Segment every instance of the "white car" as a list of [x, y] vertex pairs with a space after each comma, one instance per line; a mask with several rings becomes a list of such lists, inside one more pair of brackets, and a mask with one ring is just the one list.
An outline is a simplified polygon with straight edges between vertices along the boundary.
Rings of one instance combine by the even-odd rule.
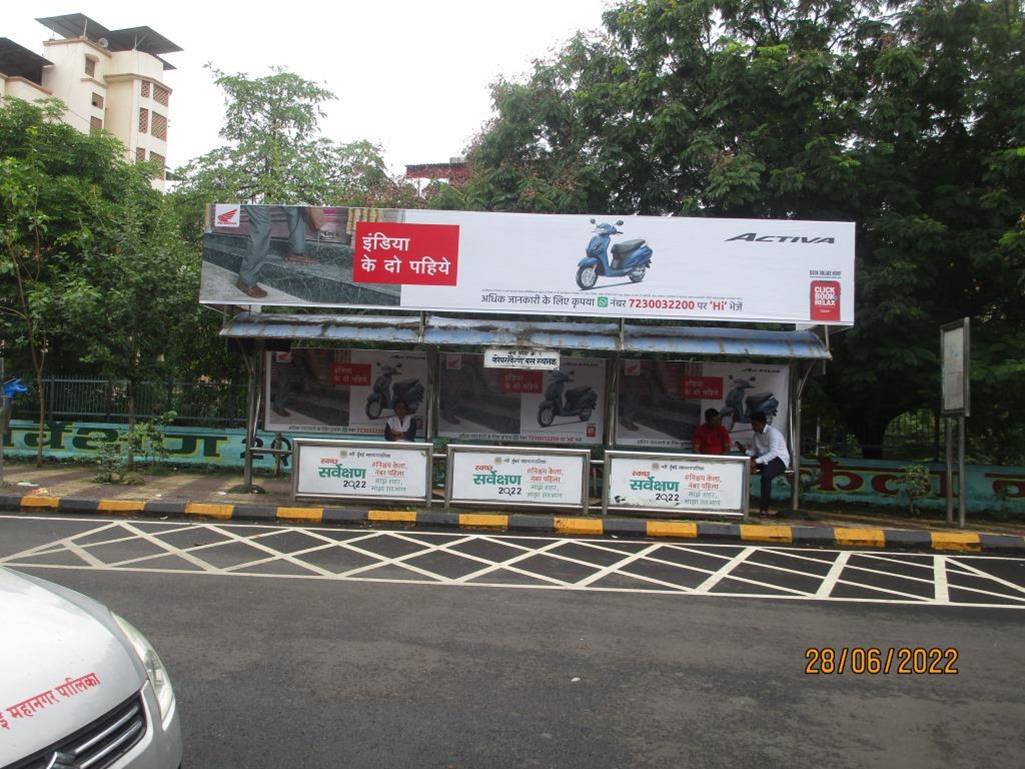
[[182, 743], [174, 693], [166, 671], [155, 650], [138, 630], [100, 603], [74, 591], [38, 578], [0, 568], [0, 725], [0, 768], [18, 769], [179, 769], [182, 759]]

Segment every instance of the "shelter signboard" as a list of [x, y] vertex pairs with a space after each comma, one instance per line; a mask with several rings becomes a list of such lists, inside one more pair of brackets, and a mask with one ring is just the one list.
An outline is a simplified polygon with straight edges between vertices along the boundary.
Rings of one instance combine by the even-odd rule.
[[711, 407], [720, 412], [721, 424], [730, 434], [731, 440], [749, 444], [752, 438], [751, 416], [758, 411], [764, 413], [769, 423], [781, 428], [787, 424], [789, 403], [789, 369], [786, 365], [725, 362], [689, 362], [646, 359], [627, 359], [622, 361], [618, 383], [618, 419], [616, 429], [616, 444], [620, 446], [654, 447], [682, 449], [690, 448], [694, 431], [704, 420], [704, 412]]
[[563, 356], [558, 368], [552, 371], [486, 368], [483, 355], [445, 353], [440, 356], [440, 376], [438, 420], [438, 436], [463, 441], [515, 441], [545, 444], [597, 445], [602, 443], [604, 432], [604, 407], [606, 395], [606, 360]]
[[705, 455], [683, 455], [609, 451], [605, 457], [605, 509], [665, 511], [720, 514], [725, 515], [747, 515], [749, 466], [747, 457], [713, 457]]
[[294, 442], [293, 497], [377, 499], [400, 501], [428, 501], [430, 496], [431, 460], [431, 444], [374, 442], [368, 441], [329, 441], [298, 439]]
[[587, 486], [590, 452], [586, 449], [540, 449], [449, 445], [446, 503], [450, 502], [505, 506], [561, 506], [587, 510]]
[[723, 322], [773, 322], [854, 325], [854, 224], [846, 222], [624, 216], [550, 215], [483, 212], [217, 204], [212, 207], [205, 239], [200, 301], [207, 304], [370, 308], [572, 316], [683, 319]]

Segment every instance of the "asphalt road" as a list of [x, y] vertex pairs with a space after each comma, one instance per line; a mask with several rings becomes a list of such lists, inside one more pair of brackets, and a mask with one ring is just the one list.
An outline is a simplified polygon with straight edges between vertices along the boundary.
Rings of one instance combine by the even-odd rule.
[[[22, 568], [99, 598], [148, 633], [171, 672], [181, 709], [187, 767], [282, 767], [581, 767], [964, 767], [1021, 765], [1025, 713], [1024, 613], [1020, 609], [806, 600], [796, 601], [698, 595], [399, 583], [96, 568]], [[806, 647], [957, 647], [958, 675], [805, 675]], [[44, 541], [29, 521], [0, 520], [0, 547], [8, 553]], [[1004, 561], [1002, 569], [1022, 569], [1020, 561]]]

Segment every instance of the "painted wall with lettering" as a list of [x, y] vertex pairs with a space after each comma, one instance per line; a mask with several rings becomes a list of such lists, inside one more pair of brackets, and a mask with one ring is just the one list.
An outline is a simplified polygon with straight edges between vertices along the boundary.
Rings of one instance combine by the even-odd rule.
[[[803, 499], [812, 502], [834, 503], [840, 501], [898, 507], [907, 505], [899, 490], [900, 469], [908, 462], [824, 457], [802, 459]], [[169, 453], [169, 463], [242, 468], [244, 435], [243, 429], [187, 427], [170, 427], [165, 430], [165, 444]], [[968, 465], [969, 511], [995, 511], [1025, 515], [1025, 467]], [[98, 455], [101, 445], [125, 430], [122, 424], [79, 422], [50, 422], [44, 432], [44, 456], [55, 459], [92, 460]], [[29, 458], [35, 456], [36, 436], [34, 424], [26, 420], [13, 420], [3, 440], [5, 456]], [[932, 496], [920, 502], [921, 506], [935, 510], [944, 508], [947, 479], [943, 464], [929, 464], [932, 481]], [[781, 501], [789, 499], [790, 487], [780, 476], [773, 487], [773, 497]], [[255, 459], [256, 468], [274, 468], [274, 457], [262, 456]], [[271, 446], [275, 435], [260, 431], [256, 437], [261, 446]], [[283, 434], [284, 448], [290, 448], [293, 435]], [[291, 465], [286, 456], [281, 465], [289, 472]], [[752, 489], [757, 491], [758, 477], [752, 476]]]

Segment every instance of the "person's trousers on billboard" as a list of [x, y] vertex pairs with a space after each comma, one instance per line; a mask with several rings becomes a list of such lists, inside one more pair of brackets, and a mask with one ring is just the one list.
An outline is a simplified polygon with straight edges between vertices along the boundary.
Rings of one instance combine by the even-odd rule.
[[[253, 287], [259, 282], [260, 274], [269, 256], [272, 225], [270, 215], [271, 206], [247, 205], [244, 208], [248, 221], [248, 246], [239, 271], [239, 282], [248, 287]], [[305, 217], [303, 208], [298, 206], [283, 206], [288, 228], [289, 249], [291, 254], [303, 255], [305, 251], [307, 231]]]

